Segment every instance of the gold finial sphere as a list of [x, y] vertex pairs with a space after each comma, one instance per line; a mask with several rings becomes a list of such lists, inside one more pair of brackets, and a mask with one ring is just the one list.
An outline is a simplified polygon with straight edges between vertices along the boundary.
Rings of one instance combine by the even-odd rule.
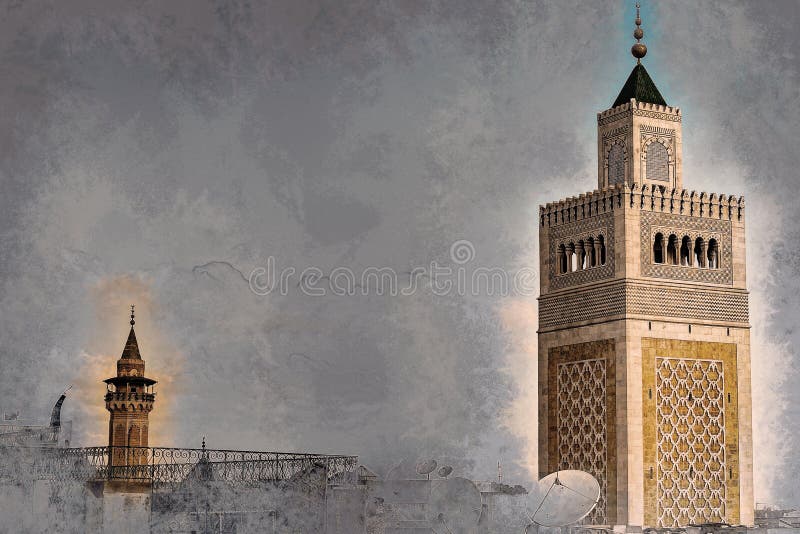
[[134, 305], [131, 305], [131, 313], [130, 318], [131, 316], [130, 325], [133, 326], [135, 325], [135, 319], [134, 321], [135, 316], [134, 309]]
[[637, 1], [636, 5], [636, 16], [635, 23], [636, 27], [633, 33], [633, 37], [638, 41], [632, 46], [631, 51], [632, 55], [637, 59], [637, 64], [647, 54], [647, 46], [640, 42], [644, 35], [644, 33], [641, 27], [642, 21], [640, 17], [640, 5]]

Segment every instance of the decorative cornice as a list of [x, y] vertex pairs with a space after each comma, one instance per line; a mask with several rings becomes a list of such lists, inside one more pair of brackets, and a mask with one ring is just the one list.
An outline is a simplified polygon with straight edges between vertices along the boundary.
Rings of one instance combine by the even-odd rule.
[[636, 109], [633, 113], [634, 115], [657, 119], [670, 121], [677, 122], [681, 122], [682, 119], [680, 115], [676, 115], [672, 114], [653, 111], [649, 111]]
[[611, 130], [607, 131], [602, 134], [603, 139], [606, 139], [622, 135], [628, 133], [629, 129], [628, 125], [623, 125], [623, 126], [615, 128]]
[[645, 124], [640, 124], [640, 132], [643, 134], [652, 134], [661, 136], [674, 137], [676, 132], [675, 129], [664, 128]]
[[680, 320], [689, 319], [693, 322], [748, 327], [748, 291], [731, 288], [711, 288], [705, 289], [660, 283], [651, 283], [628, 280], [613, 283], [580, 288], [542, 296], [539, 300], [539, 331], [549, 331], [612, 320], [635, 319], [656, 319], [670, 318]]

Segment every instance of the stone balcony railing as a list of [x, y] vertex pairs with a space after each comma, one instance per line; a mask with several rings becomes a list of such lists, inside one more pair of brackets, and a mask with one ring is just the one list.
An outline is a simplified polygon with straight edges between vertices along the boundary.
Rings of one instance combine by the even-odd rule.
[[105, 396], [105, 402], [123, 402], [127, 401], [140, 402], [154, 402], [155, 398], [155, 393], [135, 392], [114, 392], [108, 391]]

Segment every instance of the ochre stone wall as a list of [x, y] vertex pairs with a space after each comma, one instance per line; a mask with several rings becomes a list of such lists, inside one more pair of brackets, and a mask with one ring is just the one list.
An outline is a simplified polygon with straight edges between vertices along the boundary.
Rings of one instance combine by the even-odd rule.
[[[666, 519], [678, 515], [677, 523], [723, 521], [737, 525], [740, 521], [739, 436], [737, 354], [737, 344], [667, 339], [642, 338], [644, 485], [644, 513], [646, 526], [671, 527]], [[682, 471], [680, 486], [666, 492], [663, 487], [674, 487], [668, 476], [674, 468]], [[724, 494], [724, 517], [716, 517], [715, 498]], [[664, 372], [663, 358], [675, 361], [678, 366], [674, 375]], [[664, 436], [663, 429], [672, 425], [665, 417], [677, 421], [674, 432]], [[718, 442], [724, 442], [724, 450], [718, 455], [715, 451]], [[722, 368], [722, 379], [718, 380], [715, 374], [720, 364]], [[663, 372], [660, 392], [658, 375], [659, 369]], [[721, 402], [717, 402], [717, 388], [721, 388]], [[677, 502], [671, 499], [676, 494], [683, 495]], [[721, 419], [724, 436], [718, 434]], [[665, 450], [672, 450], [672, 456], [665, 457]], [[716, 412], [720, 405], [724, 407], [722, 415]], [[675, 401], [679, 392], [683, 400]], [[665, 473], [661, 466], [671, 470]], [[718, 465], [721, 456], [723, 465]]]

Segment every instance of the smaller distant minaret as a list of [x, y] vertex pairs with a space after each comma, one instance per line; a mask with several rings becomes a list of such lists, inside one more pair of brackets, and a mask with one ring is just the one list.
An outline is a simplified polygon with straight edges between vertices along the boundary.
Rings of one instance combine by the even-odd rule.
[[117, 376], [103, 380], [107, 385], [107, 392], [105, 396], [106, 409], [110, 412], [109, 429], [109, 447], [114, 448], [111, 461], [114, 465], [146, 463], [147, 455], [144, 451], [123, 448], [148, 447], [148, 416], [153, 407], [155, 396], [153, 388], [156, 381], [145, 377], [145, 362], [141, 357], [134, 329], [135, 321], [134, 306], [132, 305], [130, 319], [131, 330], [121, 356], [117, 362]]

